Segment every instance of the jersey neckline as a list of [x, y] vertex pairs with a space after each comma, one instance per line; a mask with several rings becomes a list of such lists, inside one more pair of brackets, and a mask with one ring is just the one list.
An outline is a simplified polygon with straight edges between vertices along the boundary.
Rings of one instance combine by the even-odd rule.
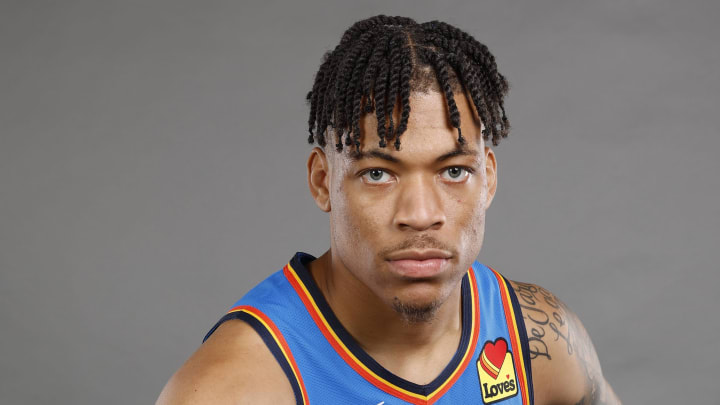
[[462, 329], [460, 342], [453, 357], [440, 374], [430, 383], [422, 385], [411, 382], [390, 372], [365, 352], [340, 322], [330, 307], [305, 265], [316, 258], [308, 253], [298, 252], [284, 268], [283, 272], [300, 297], [316, 324], [328, 341], [342, 358], [357, 372], [375, 386], [397, 397], [416, 404], [429, 404], [444, 394], [464, 371], [474, 354], [479, 332], [479, 314], [477, 286], [472, 268], [470, 267], [461, 282]]

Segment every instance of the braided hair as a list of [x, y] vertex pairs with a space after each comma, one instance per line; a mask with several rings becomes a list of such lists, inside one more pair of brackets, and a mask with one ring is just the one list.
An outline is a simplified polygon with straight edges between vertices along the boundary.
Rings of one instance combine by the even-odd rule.
[[[389, 141], [394, 140], [394, 148], [400, 149], [400, 138], [407, 128], [410, 111], [409, 98], [413, 91], [427, 92], [431, 86], [438, 85], [444, 94], [452, 126], [458, 130], [458, 143], [465, 144], [460, 128], [460, 117], [454, 96], [455, 91], [467, 91], [485, 128], [481, 131], [483, 139], [496, 145], [509, 134], [509, 122], [505, 113], [503, 99], [508, 90], [508, 82], [497, 70], [495, 59], [486, 46], [465, 32], [447, 23], [434, 21], [419, 24], [410, 18], [380, 15], [356, 22], [344, 34], [335, 49], [325, 54], [311, 90], [306, 96], [310, 106], [308, 142], [323, 146], [332, 141], [340, 152], [344, 145], [359, 148], [361, 136], [359, 122], [363, 115], [374, 112], [377, 119], [377, 131], [380, 147], [386, 147]], [[393, 123], [393, 110], [397, 104], [401, 108], [399, 123]], [[327, 139], [333, 133], [335, 139]]]

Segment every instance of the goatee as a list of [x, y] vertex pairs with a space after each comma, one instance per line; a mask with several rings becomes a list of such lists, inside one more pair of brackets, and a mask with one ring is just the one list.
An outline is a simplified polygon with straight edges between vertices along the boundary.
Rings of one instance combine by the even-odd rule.
[[435, 315], [441, 304], [439, 301], [433, 301], [429, 303], [419, 304], [412, 304], [400, 301], [396, 296], [393, 300], [393, 308], [397, 313], [401, 315], [403, 320], [409, 324], [413, 324], [432, 321], [434, 319]]

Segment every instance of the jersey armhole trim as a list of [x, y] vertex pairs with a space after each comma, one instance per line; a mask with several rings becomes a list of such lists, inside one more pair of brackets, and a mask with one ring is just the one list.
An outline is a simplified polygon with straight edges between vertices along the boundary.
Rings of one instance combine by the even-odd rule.
[[524, 359], [529, 396], [529, 403], [534, 405], [534, 391], [532, 378], [531, 361], [529, 354], [530, 352], [529, 345], [529, 341], [522, 313], [522, 309], [519, 303], [517, 296], [511, 283], [503, 277], [507, 286], [511, 301], [515, 314], [517, 314], [516, 318], [516, 322]]
[[530, 367], [530, 361], [528, 357], [528, 344], [521, 309], [517, 303], [517, 299], [511, 286], [507, 279], [495, 270], [490, 267], [488, 267], [493, 273], [497, 280], [509, 335], [512, 350], [515, 354], [513, 357], [516, 366], [523, 405], [534, 405], [534, 395], [532, 385], [532, 379]]
[[294, 393], [297, 405], [305, 405], [309, 404], [307, 392], [298, 367], [286, 341], [277, 327], [269, 317], [256, 308], [249, 306], [238, 306], [231, 309], [227, 314], [222, 317], [208, 333], [203, 340], [204, 343], [214, 331], [224, 322], [233, 319], [239, 319], [247, 323], [257, 332], [273, 355], [283, 370], [291, 386]]

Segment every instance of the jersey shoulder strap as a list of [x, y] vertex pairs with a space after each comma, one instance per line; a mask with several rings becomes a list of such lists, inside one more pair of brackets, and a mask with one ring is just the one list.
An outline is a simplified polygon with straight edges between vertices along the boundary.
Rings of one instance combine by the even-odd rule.
[[477, 363], [477, 375], [480, 381], [483, 403], [504, 403], [534, 404], [534, 397], [529, 342], [526, 331], [521, 307], [511, 283], [502, 275], [490, 267], [475, 261], [473, 267], [480, 292], [481, 333], [478, 344]]
[[203, 343], [209, 338], [222, 323], [232, 319], [240, 319], [250, 325], [262, 339], [284, 372], [292, 387], [298, 405], [309, 403], [307, 390], [295, 356], [286, 336], [287, 332], [287, 325], [293, 323], [292, 318], [302, 318], [302, 310], [293, 299], [296, 295], [288, 283], [283, 270], [279, 270], [264, 280], [231, 306], [227, 313], [221, 317], [203, 338]]

